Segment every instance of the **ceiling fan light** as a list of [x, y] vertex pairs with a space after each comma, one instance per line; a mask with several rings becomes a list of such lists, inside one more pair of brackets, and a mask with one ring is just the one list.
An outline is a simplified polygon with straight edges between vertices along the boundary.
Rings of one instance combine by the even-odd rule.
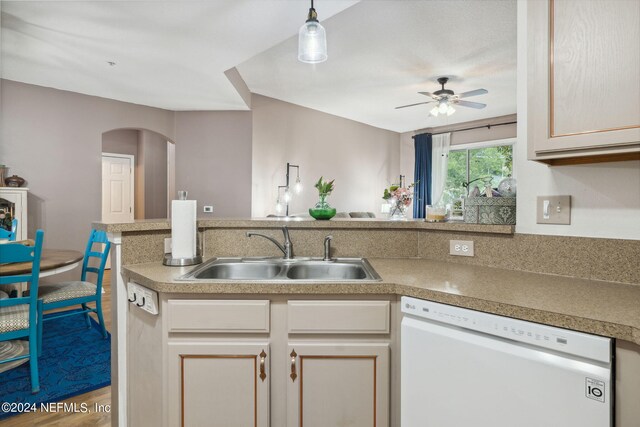
[[430, 115], [437, 117], [439, 112], [439, 109], [437, 105], [430, 110]]
[[308, 19], [302, 26], [299, 31], [298, 60], [305, 63], [318, 63], [326, 61], [328, 57], [327, 52], [326, 32], [323, 26], [317, 21], [317, 15], [312, 2], [312, 6], [309, 10]]
[[448, 107], [449, 107], [447, 102], [446, 101], [440, 103], [438, 109], [440, 114], [444, 114], [447, 113]]
[[449, 105], [447, 109], [447, 113], [446, 111], [447, 116], [450, 116], [455, 113], [456, 110], [450, 105]]

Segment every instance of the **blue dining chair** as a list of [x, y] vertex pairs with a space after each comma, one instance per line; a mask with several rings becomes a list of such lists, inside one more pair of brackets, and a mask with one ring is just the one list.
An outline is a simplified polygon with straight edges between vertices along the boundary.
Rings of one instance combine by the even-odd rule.
[[22, 283], [28, 282], [32, 291], [29, 296], [10, 298], [0, 300], [0, 341], [13, 340], [23, 338], [28, 338], [29, 344], [29, 349], [27, 354], [0, 360], [0, 364], [29, 358], [30, 368], [32, 393], [36, 393], [40, 390], [38, 367], [39, 344], [41, 340], [42, 327], [38, 320], [41, 316], [42, 310], [42, 301], [37, 299], [43, 238], [44, 233], [41, 229], [36, 231], [35, 246], [28, 246], [18, 243], [9, 243], [0, 245], [0, 271], [5, 263], [28, 262], [32, 264], [31, 272], [27, 274], [0, 276], [0, 284]]
[[0, 239], [7, 239], [10, 241], [14, 241], [16, 240], [18, 220], [14, 218], [12, 221], [10, 230], [7, 230], [3, 228], [0, 228]]
[[[43, 283], [40, 287], [38, 293], [43, 302], [43, 310], [40, 314], [43, 322], [68, 316], [84, 314], [88, 328], [92, 328], [89, 313], [93, 312], [97, 314], [103, 337], [107, 338], [107, 334], [102, 311], [102, 283], [104, 271], [110, 248], [110, 243], [104, 231], [92, 230], [86, 247], [80, 281], [70, 281], [52, 284]], [[75, 308], [70, 310], [53, 312], [43, 318], [42, 313], [50, 310], [75, 306], [81, 306], [80, 310]], [[87, 273], [94, 273], [96, 277], [96, 284], [87, 281]], [[97, 260], [98, 267], [90, 265], [92, 258]], [[94, 302], [96, 308], [91, 308], [86, 304]], [[94, 245], [98, 246], [105, 245], [94, 249]]]

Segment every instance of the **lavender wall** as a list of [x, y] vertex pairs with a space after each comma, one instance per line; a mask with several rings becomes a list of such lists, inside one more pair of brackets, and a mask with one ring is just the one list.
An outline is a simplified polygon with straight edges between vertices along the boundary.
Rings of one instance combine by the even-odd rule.
[[165, 218], [168, 216], [167, 209], [167, 138], [159, 134], [145, 130], [138, 132], [138, 152], [143, 171], [142, 169], [144, 188], [144, 218]]
[[102, 151], [106, 153], [124, 154], [136, 156], [138, 155], [138, 130], [134, 129], [118, 129], [103, 133], [102, 142]]
[[[347, 212], [358, 211], [370, 211], [379, 215], [383, 190], [396, 180], [400, 172], [400, 134], [268, 97], [254, 94], [252, 98], [253, 120], [253, 185], [252, 216], [261, 217], [275, 213], [278, 186], [285, 184], [286, 162], [299, 165], [301, 178], [304, 188], [302, 194], [294, 196], [290, 204], [290, 214], [304, 214], [318, 201], [318, 193], [313, 184], [322, 176], [327, 179], [335, 179], [335, 188], [328, 202], [339, 211]], [[295, 169], [291, 169], [293, 181], [296, 177]]]
[[[251, 112], [175, 112], [11, 81], [2, 79], [0, 83], [1, 103], [0, 162], [10, 166], [10, 171], [27, 179], [29, 188], [29, 233], [32, 237], [37, 228], [45, 229], [45, 247], [83, 250], [92, 222], [101, 219], [101, 158], [103, 133], [116, 129], [146, 129], [165, 136], [176, 143], [176, 180], [179, 188], [188, 188], [192, 197], [198, 197], [199, 206], [212, 203], [216, 207], [215, 216], [248, 216], [250, 212], [251, 181]], [[166, 188], [166, 178], [157, 187]], [[176, 129], [180, 129], [181, 138], [177, 138]]]
[[29, 224], [29, 234], [33, 235], [36, 228], [43, 228], [45, 232], [45, 247], [83, 249], [90, 229], [90, 223], [101, 218], [101, 168], [102, 134], [110, 130], [124, 128], [139, 128], [152, 130], [170, 137], [174, 135], [173, 113], [169, 111], [15, 82], [2, 79], [2, 123], [0, 151], [0, 159], [11, 167], [11, 171], [26, 178], [30, 189], [29, 210], [34, 212]]
[[[188, 190], [190, 199], [198, 199], [198, 217], [214, 216], [219, 217], [247, 217], [251, 216], [252, 136], [252, 113], [241, 111], [218, 111], [214, 112], [176, 112], [176, 190]], [[213, 205], [214, 210], [213, 215], [202, 213], [203, 205]]]

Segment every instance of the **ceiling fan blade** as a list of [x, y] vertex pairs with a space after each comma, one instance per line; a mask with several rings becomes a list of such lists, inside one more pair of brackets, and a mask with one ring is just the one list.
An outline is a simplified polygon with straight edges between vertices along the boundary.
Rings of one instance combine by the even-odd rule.
[[489, 92], [485, 89], [479, 89], [475, 90], [462, 93], [458, 95], [459, 98], [463, 98], [480, 95], [488, 93]]
[[458, 105], [473, 108], [477, 109], [481, 109], [486, 107], [486, 104], [474, 102], [464, 101], [462, 101], [462, 100], [455, 103]]
[[435, 101], [425, 101], [427, 102], [423, 102], [412, 104], [396, 107], [395, 108], [395, 109], [399, 109], [409, 107], [425, 104], [431, 103]]
[[431, 97], [435, 99], [436, 99], [440, 98], [438, 96], [433, 94], [429, 92], [417, 92], [420, 94]]

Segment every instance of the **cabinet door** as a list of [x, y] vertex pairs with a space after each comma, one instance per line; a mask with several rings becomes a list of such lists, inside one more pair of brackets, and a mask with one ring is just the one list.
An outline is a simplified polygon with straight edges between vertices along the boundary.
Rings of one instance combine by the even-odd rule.
[[288, 347], [289, 361], [289, 369], [287, 405], [288, 427], [318, 427], [337, 426], [360, 427], [388, 427], [389, 417], [389, 351], [388, 344], [345, 344], [339, 343], [315, 344], [290, 342]]
[[559, 157], [574, 152], [593, 155], [638, 152], [640, 145], [640, 78], [640, 2], [633, 0], [606, 1], [561, 0], [527, 1], [527, 48], [529, 57], [528, 84], [528, 121], [529, 157], [539, 159]]
[[267, 427], [269, 418], [269, 343], [226, 343], [170, 342], [168, 353], [169, 376], [168, 381], [169, 426], [200, 427]]

